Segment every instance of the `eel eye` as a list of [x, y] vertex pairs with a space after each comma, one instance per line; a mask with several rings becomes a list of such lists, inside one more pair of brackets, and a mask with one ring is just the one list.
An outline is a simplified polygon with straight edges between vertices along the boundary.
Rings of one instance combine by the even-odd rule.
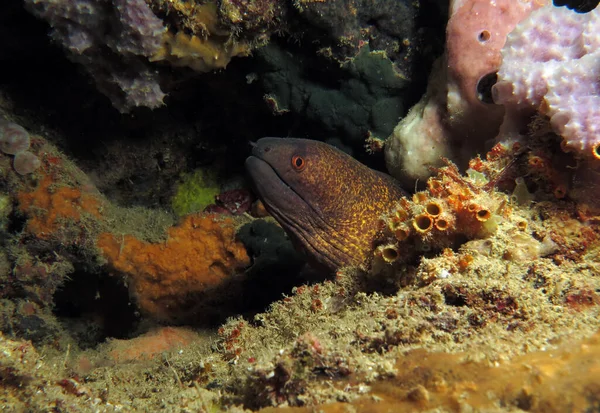
[[305, 168], [306, 164], [305, 159], [300, 156], [297, 155], [293, 156], [291, 160], [292, 168], [297, 171], [301, 171]]

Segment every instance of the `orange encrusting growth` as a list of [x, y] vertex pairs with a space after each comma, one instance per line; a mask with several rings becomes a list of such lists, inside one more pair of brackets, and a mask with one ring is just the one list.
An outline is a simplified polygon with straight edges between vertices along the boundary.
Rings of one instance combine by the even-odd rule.
[[130, 235], [117, 236], [111, 233], [102, 233], [98, 238], [97, 246], [113, 268], [127, 275], [137, 297], [140, 308], [158, 318], [168, 319], [177, 314], [178, 308], [189, 304], [184, 300], [189, 300], [194, 295], [221, 284], [237, 270], [250, 265], [250, 260], [243, 245], [235, 239], [234, 221], [230, 219], [218, 220], [216, 215], [202, 214], [194, 214], [186, 217], [181, 224], [168, 230], [168, 239], [161, 243], [149, 243], [141, 241]]
[[40, 238], [46, 238], [61, 229], [65, 224], [60, 220], [69, 219], [79, 222], [83, 214], [89, 214], [97, 218], [102, 216], [102, 199], [93, 192], [86, 192], [82, 189], [69, 186], [62, 186], [55, 183], [50, 175], [45, 175], [34, 190], [30, 192], [22, 192], [17, 195], [20, 210], [29, 216], [26, 229]]
[[165, 352], [173, 351], [179, 348], [183, 348], [188, 346], [192, 343], [199, 340], [199, 336], [194, 332], [185, 328], [177, 327], [162, 327], [135, 338], [127, 340], [111, 340], [109, 345], [111, 349], [108, 354], [111, 360], [117, 363], [153, 359]]
[[484, 184], [460, 175], [456, 166], [449, 163], [444, 167], [440, 168], [436, 176], [429, 179], [426, 190], [415, 193], [411, 199], [402, 198], [395, 209], [382, 218], [380, 225], [382, 232], [375, 253], [374, 269], [378, 271], [380, 263], [390, 264], [396, 262], [402, 263], [410, 260], [421, 253], [433, 250], [442, 250], [467, 240], [487, 237], [495, 232], [499, 221], [509, 210], [506, 196], [487, 189]]

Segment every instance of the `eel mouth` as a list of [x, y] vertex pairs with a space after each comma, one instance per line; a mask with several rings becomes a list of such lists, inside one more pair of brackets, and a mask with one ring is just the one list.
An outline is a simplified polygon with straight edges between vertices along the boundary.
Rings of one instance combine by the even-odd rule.
[[247, 171], [250, 176], [256, 191], [267, 207], [270, 207], [281, 213], [297, 210], [306, 202], [288, 185], [281, 178], [269, 163], [256, 156], [249, 156], [244, 163]]

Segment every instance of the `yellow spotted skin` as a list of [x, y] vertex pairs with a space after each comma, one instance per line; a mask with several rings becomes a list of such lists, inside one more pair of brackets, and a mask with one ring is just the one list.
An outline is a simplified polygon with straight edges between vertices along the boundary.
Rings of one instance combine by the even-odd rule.
[[304, 249], [313, 263], [332, 271], [344, 266], [361, 266], [367, 264], [374, 248], [373, 242], [379, 230], [378, 226], [380, 217], [386, 212], [390, 211], [405, 193], [391, 177], [367, 167], [345, 153], [332, 146], [314, 140], [283, 138], [262, 138], [253, 146], [252, 155], [246, 161], [246, 168], [261, 199], [270, 213], [282, 226], [294, 241]]

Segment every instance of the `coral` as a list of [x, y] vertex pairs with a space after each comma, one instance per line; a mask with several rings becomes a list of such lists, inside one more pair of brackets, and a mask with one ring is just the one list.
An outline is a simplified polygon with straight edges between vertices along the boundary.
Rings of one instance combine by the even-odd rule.
[[486, 141], [493, 139], [497, 134], [502, 121], [503, 109], [493, 104], [490, 89], [495, 80], [495, 73], [501, 62], [500, 50], [505, 43], [507, 34], [533, 10], [542, 6], [547, 0], [514, 1], [510, 0], [458, 0], [451, 3], [446, 36], [446, 52], [435, 65], [430, 76], [428, 90], [421, 100], [397, 126], [387, 139], [385, 150], [387, 168], [394, 177], [407, 182], [417, 179], [426, 179], [431, 175], [426, 166], [441, 166], [440, 156], [448, 157], [462, 167], [478, 152], [484, 152]]
[[168, 32], [164, 34], [162, 47], [149, 59], [153, 62], [160, 61], [167, 61], [174, 66], [179, 67], [183, 66], [188, 67], [199, 72], [206, 72], [217, 69], [225, 68], [233, 56], [247, 56], [250, 52], [250, 47], [245, 44], [227, 44], [222, 41], [210, 39], [204, 40], [197, 36], [191, 36], [181, 32], [174, 34]]
[[130, 235], [119, 236], [111, 233], [102, 233], [98, 238], [97, 245], [111, 267], [127, 276], [141, 309], [156, 318], [165, 320], [176, 319], [197, 300], [200, 294], [225, 283], [239, 270], [250, 263], [245, 248], [234, 239], [235, 231], [234, 222], [230, 219], [219, 220], [213, 215], [200, 215], [187, 215], [179, 225], [169, 229], [167, 241], [159, 243], [149, 243], [141, 241]]
[[[418, 17], [419, 5], [411, 1], [385, 0], [349, 0], [312, 1], [294, 0], [293, 4], [301, 19], [309, 23], [309, 28], [304, 30], [303, 37], [317, 45], [319, 54], [331, 58], [340, 63], [356, 57], [363, 45], [368, 44], [371, 49], [381, 51], [395, 63], [395, 67], [403, 78], [413, 79], [421, 74], [413, 69], [420, 64], [422, 39], [417, 33], [419, 29], [427, 32], [427, 28], [419, 27]], [[440, 6], [432, 4], [428, 11], [430, 20], [438, 16]]]
[[600, 159], [600, 85], [600, 73], [600, 9], [581, 15], [566, 8], [559, 8], [549, 5], [534, 12], [511, 32], [502, 51], [503, 59], [498, 74], [498, 82], [493, 88], [494, 100], [507, 108], [506, 130], [513, 124], [519, 125], [519, 119], [535, 110], [549, 117], [552, 127], [563, 139], [562, 148], [566, 151], [572, 151], [583, 158]]
[[[14, 205], [14, 213], [5, 219], [14, 224], [18, 218], [18, 233], [8, 232], [6, 238], [2, 232], [2, 247], [6, 248], [12, 271], [11, 276], [0, 278], [0, 297], [10, 299], [24, 299], [42, 306], [42, 312], [54, 307], [61, 308], [57, 303], [62, 300], [73, 309], [80, 304], [75, 300], [69, 300], [68, 294], [80, 294], [88, 286], [92, 286], [95, 277], [86, 271], [96, 274], [101, 271], [101, 258], [95, 244], [98, 234], [104, 231], [126, 231], [148, 240], [159, 239], [164, 235], [164, 229], [172, 221], [164, 219], [163, 215], [139, 208], [124, 209], [116, 207], [104, 198], [92, 184], [87, 176], [54, 147], [42, 138], [32, 134], [32, 150], [40, 155], [40, 170], [25, 180], [9, 169], [1, 184], [8, 184], [10, 190], [9, 203]], [[85, 279], [79, 290], [74, 292], [68, 285], [70, 276], [75, 280]], [[32, 321], [31, 335], [44, 328]], [[113, 288], [111, 292], [116, 298], [119, 286]], [[102, 315], [96, 315], [96, 326], [100, 321]], [[94, 304], [100, 307], [103, 300], [97, 300]], [[23, 329], [10, 328], [20, 334]], [[1, 219], [3, 227], [7, 221]], [[103, 289], [99, 286], [94, 293]], [[127, 291], [123, 295], [127, 300]], [[119, 307], [113, 303], [113, 308]]]
[[458, 242], [478, 238], [484, 238], [494, 233], [506, 211], [508, 200], [506, 196], [490, 190], [483, 175], [473, 171], [470, 177], [462, 177], [455, 165], [450, 164], [439, 169], [435, 177], [429, 178], [426, 190], [414, 194], [411, 200], [405, 198], [401, 200], [396, 210], [392, 211], [382, 219], [381, 224], [385, 236], [379, 240], [375, 253], [376, 258], [373, 268], [377, 272], [382, 262], [388, 264], [410, 260], [417, 254], [456, 246]]
[[[487, 76], [494, 75], [502, 60], [500, 52], [506, 41], [506, 37], [516, 24], [524, 18], [533, 10], [545, 4], [546, 0], [532, 0], [515, 2], [508, 0], [493, 1], [487, 0], [472, 0], [455, 3], [462, 3], [449, 20], [447, 28], [447, 47], [446, 51], [448, 70], [447, 102], [448, 120], [451, 127], [475, 121], [479, 123], [492, 122], [498, 127], [502, 111], [486, 104], [491, 104], [490, 85], [494, 83], [494, 77], [488, 81]], [[478, 138], [473, 132], [481, 134], [481, 129], [471, 125], [468, 138]], [[496, 131], [488, 127], [487, 138], [493, 138]], [[483, 115], [484, 119], [476, 118]]]
[[[54, 295], [56, 291], [74, 271], [76, 265], [83, 264], [89, 269], [98, 265], [88, 259], [93, 256], [94, 241], [99, 228], [103, 226], [104, 214], [107, 203], [89, 182], [80, 170], [76, 169], [64, 156], [42, 138], [34, 135], [32, 139], [32, 150], [40, 155], [40, 169], [28, 179], [19, 178], [15, 172], [9, 177], [13, 191], [10, 202], [14, 202], [16, 215], [22, 219], [22, 225], [18, 235], [7, 237], [7, 249], [12, 268], [12, 276], [0, 279], [2, 297], [16, 299], [24, 299], [42, 306], [41, 313], [48, 311], [54, 304]], [[44, 323], [38, 323], [39, 317], [30, 315], [23, 322], [25, 326], [22, 330], [34, 334], [47, 335], [36, 331], [44, 331]]]
[[223, 0], [219, 2], [219, 14], [224, 25], [231, 26], [236, 28], [247, 37], [250, 35], [260, 38], [269, 35], [271, 31], [280, 28], [287, 12], [287, 4], [279, 0]]
[[148, 56], [156, 52], [161, 45], [161, 36], [165, 31], [162, 21], [155, 16], [152, 11], [147, 5], [145, 1], [139, 0], [113, 0], [114, 7], [119, 18], [121, 31], [116, 47], [119, 52], [124, 53], [129, 53]]
[[155, 16], [144, 0], [113, 0], [109, 2], [102, 2], [94, 0], [82, 0], [75, 2], [60, 0], [27, 0], [24, 5], [36, 16], [48, 22], [52, 29], [50, 34], [52, 38], [66, 49], [69, 57], [83, 66], [95, 81], [99, 90], [110, 98], [114, 106], [124, 113], [136, 106], [155, 108], [163, 105], [164, 94], [159, 84], [160, 74], [149, 66], [147, 59], [157, 53], [162, 44], [165, 30], [162, 20]]
[[[124, 314], [119, 321], [112, 321], [112, 312], [103, 308], [103, 299], [96, 298], [92, 307], [81, 298], [91, 289], [95, 292], [109, 291], [117, 302], [128, 299], [127, 288], [131, 295], [140, 297], [140, 307], [148, 313], [162, 319], [176, 318], [190, 308], [204, 291], [208, 301], [215, 304], [214, 286], [219, 287], [224, 296], [236, 295], [231, 288], [233, 271], [250, 264], [244, 246], [234, 240], [236, 225], [232, 220], [219, 221], [215, 217], [189, 216], [180, 226], [167, 229], [172, 223], [172, 217], [165, 212], [150, 210], [138, 207], [124, 208], [114, 205], [102, 196], [85, 175], [51, 145], [36, 136], [33, 146], [35, 151], [41, 154], [41, 170], [29, 179], [19, 178], [15, 172], [2, 168], [15, 192], [8, 200], [15, 203], [16, 216], [23, 217], [18, 234], [6, 239], [12, 275], [0, 279], [0, 298], [30, 300], [46, 310], [55, 304], [57, 309], [68, 307], [76, 311], [94, 314], [94, 322], [87, 326], [70, 324], [79, 341], [88, 345], [96, 338], [102, 339], [107, 335], [120, 334], [119, 328], [127, 328], [135, 319]], [[96, 276], [116, 270], [120, 273], [114, 284]], [[128, 277], [127, 287], [120, 289], [122, 276]], [[239, 288], [244, 278], [240, 277], [235, 282]], [[214, 312], [224, 313], [221, 307], [215, 306]], [[7, 329], [23, 333], [7, 324]], [[212, 316], [208, 310], [203, 313], [208, 317]], [[94, 290], [94, 282], [100, 284]], [[115, 302], [111, 308], [119, 308]], [[34, 331], [43, 331], [39, 326]]]
[[[172, 16], [168, 19], [170, 31], [164, 33], [161, 47], [150, 57], [150, 61], [166, 61], [175, 66], [185, 66], [199, 72], [206, 72], [217, 69], [225, 68], [234, 56], [247, 56], [256, 46], [267, 42], [270, 31], [267, 26], [262, 26], [263, 34], [259, 40], [254, 37], [255, 33], [243, 31], [237, 24], [244, 24], [238, 20], [231, 22], [231, 15], [221, 13], [223, 7], [227, 9], [235, 3], [210, 1], [201, 4], [179, 0], [175, 1], [153, 0], [152, 5], [157, 11]], [[251, 22], [254, 16], [244, 15], [244, 22]], [[236, 2], [238, 6], [243, 2]]]
[[216, 181], [214, 174], [209, 171], [199, 169], [193, 172], [183, 175], [181, 181], [178, 185], [175, 194], [172, 199], [171, 203], [173, 210], [177, 215], [182, 216], [190, 213], [202, 211], [206, 207], [214, 202], [216, 197], [220, 192], [220, 188]]
[[319, 80], [306, 75], [311, 66], [310, 61], [300, 66], [297, 59], [271, 43], [256, 52], [264, 60], [267, 73], [260, 77], [266, 91], [265, 100], [275, 115], [289, 112], [300, 113], [321, 124], [327, 134], [343, 136], [344, 143], [363, 149], [368, 135], [383, 137], [389, 134], [398, 118], [403, 114], [408, 101], [412, 99], [410, 91], [412, 86], [408, 79], [397, 72], [393, 63], [383, 51], [371, 51], [368, 45], [364, 45], [353, 58], [346, 60], [341, 66], [339, 85], [333, 88]]
[[384, 150], [386, 165], [390, 174], [408, 186], [412, 186], [415, 179], [426, 179], [430, 174], [430, 166], [439, 165], [442, 157], [453, 158], [454, 152], [449, 143], [450, 138], [445, 123], [445, 110], [444, 112], [446, 79], [443, 75], [443, 59], [439, 59], [434, 65], [430, 78], [427, 92], [420, 101], [411, 108], [406, 116], [395, 126], [391, 135], [386, 139]]
[[29, 151], [31, 139], [29, 133], [21, 126], [17, 124], [8, 122], [0, 119], [0, 151], [15, 156], [13, 160], [13, 166], [16, 172], [21, 175], [25, 175], [33, 172], [40, 167], [41, 163], [37, 156]]

